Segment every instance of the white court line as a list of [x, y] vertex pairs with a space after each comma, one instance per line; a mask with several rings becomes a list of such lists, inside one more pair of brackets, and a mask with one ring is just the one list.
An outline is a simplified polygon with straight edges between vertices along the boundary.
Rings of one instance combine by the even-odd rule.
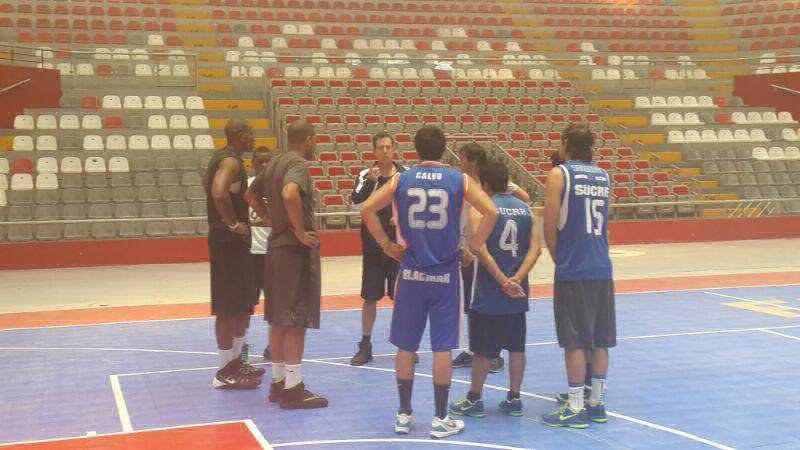
[[39, 348], [17, 347], [0, 347], [0, 351], [25, 351], [34, 350], [51, 351], [114, 351], [137, 352], [160, 353], [196, 354], [197, 355], [217, 355], [217, 352], [201, 351], [190, 351], [161, 349], [144, 349], [122, 348], [101, 348], [79, 347], [45, 347]]
[[[607, 415], [623, 420], [629, 421], [646, 427], [673, 434], [698, 442], [723, 450], [734, 450], [734, 448], [684, 431], [625, 415], [608, 411]], [[347, 364], [318, 360], [307, 360], [310, 362], [347, 367], [351, 367], [357, 369], [373, 370], [394, 373], [395, 369], [390, 369], [366, 366], [351, 366]], [[556, 402], [554, 398], [524, 391], [520, 391], [520, 395]], [[486, 384], [485, 388], [503, 391], [508, 391], [507, 388]], [[453, 378], [452, 382], [469, 385], [470, 381]], [[419, 376], [427, 378], [433, 378], [433, 376], [425, 373], [415, 372], [414, 376]]]
[[132, 432], [133, 429], [126, 403], [124, 397], [119, 380], [119, 377], [115, 375], [110, 375], [110, 383], [114, 397], [118, 413], [118, 415], [123, 432]]
[[253, 436], [260, 445], [262, 449], [271, 450], [273, 447], [267, 440], [263, 435], [260, 430], [254, 422], [250, 418], [243, 421]]
[[375, 438], [373, 439], [350, 439], [328, 440], [307, 441], [272, 444], [273, 447], [310, 446], [312, 445], [333, 444], [356, 443], [418, 443], [427, 444], [454, 445], [468, 447], [476, 447], [507, 450], [523, 450], [525, 448], [465, 441], [441, 440], [412, 438], [408, 439], [396, 438]]
[[[177, 318], [171, 319], [149, 319], [125, 321], [106, 322], [85, 324], [61, 325], [26, 327], [0, 329], [0, 332], [47, 329], [64, 329], [97, 326], [159, 322], [181, 321], [196, 320], [208, 320], [214, 318], [211, 316], [204, 317]], [[744, 288], [775, 287], [787, 287], [800, 286], [798, 283], [790, 283], [786, 284], [770, 284], [756, 285], [695, 288], [664, 290], [635, 291], [617, 292], [616, 295], [630, 295], [645, 294], [686, 292]], [[351, 309], [322, 310], [321, 313], [329, 313], [353, 311], [361, 311], [361, 308], [353, 308]], [[547, 297], [533, 297], [528, 300], [541, 300], [552, 299], [552, 295]], [[378, 309], [386, 309], [391, 308], [391, 306], [385, 306]], [[669, 277], [663, 277], [662, 280], [669, 280]], [[254, 316], [260, 316], [260, 314], [254, 314]], [[347, 294], [336, 294], [339, 295], [349, 295]]]
[[712, 295], [749, 302], [763, 305], [776, 307], [787, 310], [791, 310], [800, 311], [800, 308], [771, 303], [764, 301], [754, 300], [735, 296], [705, 291], [705, 293]]
[[800, 337], [782, 333], [773, 331], [774, 330], [768, 329], [762, 329], [764, 330], [759, 330], [767, 333], [772, 334], [780, 336], [791, 339], [800, 341]]

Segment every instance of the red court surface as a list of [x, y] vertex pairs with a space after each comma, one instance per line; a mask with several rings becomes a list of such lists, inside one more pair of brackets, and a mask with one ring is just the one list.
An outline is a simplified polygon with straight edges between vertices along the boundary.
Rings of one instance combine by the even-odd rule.
[[193, 450], [254, 449], [270, 448], [262, 436], [255, 436], [248, 425], [247, 421], [167, 428], [163, 429], [93, 436], [89, 436], [81, 438], [61, 439], [10, 445], [2, 448], [13, 449], [38, 450], [66, 450], [80, 449], [84, 450], [131, 449], [166, 450], [193, 449]]

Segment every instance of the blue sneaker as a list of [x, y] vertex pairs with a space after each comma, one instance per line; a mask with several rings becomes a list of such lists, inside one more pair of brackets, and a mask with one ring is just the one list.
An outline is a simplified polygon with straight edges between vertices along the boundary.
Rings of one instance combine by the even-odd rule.
[[512, 400], [508, 400], [507, 398], [501, 401], [499, 405], [499, 410], [504, 413], [508, 415], [518, 417], [523, 415], [522, 410], [522, 404], [521, 399], [517, 398]]
[[593, 422], [600, 423], [605, 423], [608, 421], [605, 408], [602, 402], [595, 406], [591, 406], [588, 402], [586, 405], [586, 414], [589, 420]]
[[558, 408], [548, 413], [544, 414], [541, 418], [542, 422], [546, 425], [556, 427], [565, 427], [582, 429], [588, 427], [588, 423], [585, 414], [585, 409], [575, 413], [569, 406], [568, 404], [563, 404]]
[[465, 397], [461, 400], [451, 403], [449, 410], [453, 414], [478, 418], [482, 418], [485, 417], [483, 401], [480, 399], [474, 402]]

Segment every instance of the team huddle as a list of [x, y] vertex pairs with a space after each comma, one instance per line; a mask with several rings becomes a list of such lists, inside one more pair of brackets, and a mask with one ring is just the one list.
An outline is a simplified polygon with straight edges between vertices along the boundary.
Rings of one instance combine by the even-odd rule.
[[[377, 300], [387, 295], [394, 299], [389, 340], [397, 347], [396, 376], [400, 403], [394, 426], [395, 433], [408, 434], [414, 426], [411, 404], [416, 356], [428, 322], [433, 362], [434, 412], [429, 435], [438, 439], [461, 432], [465, 423], [450, 416], [486, 417], [481, 393], [487, 374], [503, 367], [502, 349], [509, 351], [509, 390], [498, 411], [511, 416], [523, 416], [521, 389], [525, 369], [526, 313], [529, 309], [528, 275], [540, 257], [541, 247], [527, 193], [511, 183], [506, 165], [491, 161], [483, 147], [472, 142], [459, 149], [462, 171], [441, 163], [446, 149], [446, 135], [437, 127], [423, 127], [415, 134], [414, 145], [422, 163], [408, 169], [392, 161], [393, 143], [389, 134], [376, 135], [372, 143], [379, 161], [359, 174], [353, 196], [362, 218], [363, 279], [362, 340], [350, 364], [359, 365], [372, 361], [371, 337]], [[273, 226], [267, 241], [263, 286], [273, 374], [269, 398], [284, 408], [314, 408], [328, 406], [328, 400], [305, 389], [300, 370], [306, 328], [319, 328], [320, 288], [319, 253], [313, 218], [313, 193], [307, 164], [314, 151], [313, 127], [298, 120], [287, 127], [287, 151], [271, 158], [244, 193], [242, 152], [252, 150], [252, 130], [240, 124], [226, 127], [228, 145], [209, 168], [209, 222], [216, 221], [209, 234], [212, 282], [212, 313], [216, 314], [220, 367], [212, 383], [219, 388], [257, 388], [264, 369], [256, 369], [240, 357], [252, 307], [258, 300], [258, 290], [246, 270], [229, 268], [237, 257], [253, 261], [246, 246], [236, 244], [249, 233], [246, 204], [252, 208], [255, 222]], [[546, 425], [578, 428], [607, 421], [603, 400], [609, 348], [616, 345], [614, 292], [607, 236], [609, 174], [592, 163], [593, 134], [585, 125], [571, 125], [562, 133], [561, 162], [548, 176], [543, 226], [545, 242], [556, 266], [554, 278], [554, 312], [558, 342], [565, 352], [569, 390], [558, 397], [564, 404], [540, 418]], [[465, 398], [448, 403], [453, 366], [471, 366], [471, 387]], [[459, 348], [462, 307], [467, 313], [469, 347], [453, 361], [451, 351]], [[243, 284], [256, 294], [244, 295]]]

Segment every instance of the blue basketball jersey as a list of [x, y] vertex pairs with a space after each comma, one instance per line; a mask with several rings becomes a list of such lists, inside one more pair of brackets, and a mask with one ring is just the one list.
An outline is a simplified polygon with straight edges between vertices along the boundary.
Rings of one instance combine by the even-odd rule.
[[402, 267], [417, 268], [429, 268], [443, 264], [457, 262], [460, 257], [460, 239], [461, 215], [468, 178], [460, 172], [437, 162], [424, 162], [396, 176], [392, 181], [394, 197], [394, 215], [397, 221], [397, 242], [406, 247], [402, 263]]
[[[499, 193], [492, 197], [498, 211], [498, 219], [486, 243], [488, 251], [502, 272], [508, 276], [512, 276], [522, 264], [528, 252], [531, 242], [531, 228], [532, 218], [530, 209], [524, 202], [507, 193]], [[502, 288], [483, 265], [479, 265], [470, 310], [483, 314], [499, 315], [520, 313], [528, 310], [528, 298], [511, 298], [503, 292]], [[527, 277], [520, 283], [527, 295], [529, 290]]]
[[613, 278], [607, 237], [608, 207], [610, 191], [609, 177], [606, 171], [593, 164], [579, 161], [570, 161], [559, 166], [564, 175], [564, 185], [560, 210], [557, 225], [557, 238], [555, 280], [592, 280]]

